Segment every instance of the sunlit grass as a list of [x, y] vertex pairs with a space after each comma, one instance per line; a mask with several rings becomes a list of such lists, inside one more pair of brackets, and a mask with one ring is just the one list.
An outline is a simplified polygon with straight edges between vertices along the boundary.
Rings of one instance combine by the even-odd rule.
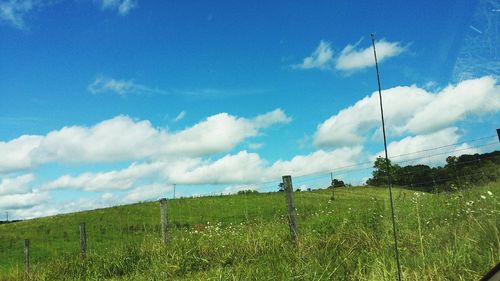
[[[336, 190], [335, 201], [331, 201], [331, 191], [295, 192], [300, 239], [297, 246], [290, 241], [285, 210], [284, 194], [280, 193], [266, 194], [254, 194], [171, 200], [168, 203], [171, 226], [171, 243], [166, 246], [161, 243], [159, 206], [157, 202], [130, 205], [27, 221], [0, 226], [0, 257], [3, 280], [22, 280], [22, 238], [31, 239], [32, 264], [31, 273], [32, 280], [384, 280], [395, 279], [396, 271], [387, 188], [362, 187]], [[396, 188], [394, 190], [402, 269], [404, 280], [475, 280], [500, 260], [500, 183], [494, 183], [464, 191], [445, 194], [418, 193]], [[84, 262], [79, 256], [78, 225], [81, 221], [87, 223], [89, 255]]]

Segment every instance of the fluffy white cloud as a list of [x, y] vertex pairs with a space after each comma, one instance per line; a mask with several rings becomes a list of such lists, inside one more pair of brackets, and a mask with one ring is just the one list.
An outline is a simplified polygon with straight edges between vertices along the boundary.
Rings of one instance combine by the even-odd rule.
[[253, 126], [258, 129], [263, 128], [267, 128], [275, 124], [286, 124], [292, 121], [292, 118], [291, 118], [287, 116], [286, 115], [283, 110], [279, 109], [275, 109], [275, 110], [257, 116], [252, 120]]
[[158, 161], [149, 163], [133, 164], [125, 169], [100, 173], [86, 173], [76, 176], [65, 175], [44, 185], [42, 189], [55, 189], [66, 188], [93, 191], [130, 190], [138, 187], [142, 181], [184, 184], [242, 184], [261, 183], [266, 181], [279, 180], [282, 175], [289, 174], [297, 176], [328, 171], [341, 167], [355, 164], [362, 155], [362, 146], [351, 148], [346, 147], [330, 151], [320, 150], [307, 155], [298, 155], [289, 160], [280, 160], [270, 165], [257, 154], [241, 151], [235, 154], [228, 154], [214, 161], [190, 158], [178, 159], [174, 161]]
[[[391, 88], [382, 92], [384, 104], [384, 111], [388, 133], [398, 135], [404, 133], [430, 133], [447, 127], [469, 115], [479, 115], [500, 110], [500, 89], [495, 80], [489, 76], [477, 79], [464, 81], [454, 86], [450, 86], [437, 92], [432, 93], [415, 86]], [[366, 97], [319, 124], [314, 137], [314, 143], [318, 146], [358, 145], [364, 141], [366, 135], [372, 134], [375, 129], [380, 127], [379, 95], [375, 91], [371, 96]]]
[[[59, 214], [88, 210], [121, 204], [120, 197], [106, 193], [99, 197], [83, 197], [79, 199], [54, 204], [46, 197], [40, 197], [41, 199], [33, 205], [21, 206], [16, 209], [10, 209], [10, 212], [15, 219], [26, 219], [49, 216]], [[26, 194], [25, 197], [29, 197]]]
[[44, 136], [23, 136], [7, 142], [0, 142], [0, 154], [4, 156], [0, 160], [0, 174], [23, 169], [27, 169], [51, 162], [76, 163], [85, 163], [106, 162], [126, 160], [138, 160], [171, 157], [199, 157], [221, 152], [228, 151], [246, 139], [257, 135], [261, 130], [273, 125], [291, 121], [280, 108], [270, 112], [251, 119], [237, 117], [224, 113], [211, 116], [197, 124], [182, 131], [170, 133], [163, 129], [153, 127], [148, 120], [137, 121], [125, 116], [119, 116], [99, 123], [91, 127], [74, 126], [51, 132]]
[[40, 204], [34, 206], [30, 206], [17, 209], [11, 209], [9, 212], [9, 217], [16, 219], [27, 219], [43, 217], [64, 213], [66, 212], [60, 207], [62, 206], [58, 205], [49, 204], [41, 202]]
[[6, 142], [0, 142], [0, 155], [2, 155], [0, 162], [0, 173], [7, 172], [24, 169], [33, 166], [33, 160], [30, 156], [30, 152], [39, 147], [41, 142], [44, 138], [41, 136], [33, 136], [25, 135], [13, 140]]
[[135, 203], [141, 201], [145, 201], [156, 200], [167, 197], [167, 193], [172, 190], [172, 185], [167, 185], [155, 183], [156, 184], [151, 184], [138, 187], [134, 189], [118, 200], [124, 203]]
[[0, 196], [4, 195], [19, 194], [26, 193], [30, 191], [30, 186], [29, 186], [34, 179], [34, 175], [32, 174], [26, 174], [11, 178], [3, 178], [0, 182]]
[[47, 201], [48, 197], [48, 192], [39, 192], [36, 191], [27, 193], [20, 194], [16, 194], [0, 195], [0, 208], [5, 210], [14, 209], [25, 208], [35, 206]]
[[[395, 163], [400, 163], [404, 165], [417, 163], [421, 164], [440, 165], [444, 164], [446, 156], [458, 156], [465, 153], [469, 154], [480, 153], [479, 149], [471, 147], [471, 145], [464, 143], [453, 146], [448, 146], [452, 143], [457, 143], [462, 135], [462, 132], [457, 127], [449, 127], [433, 133], [413, 136], [409, 136], [397, 141], [394, 141], [388, 144], [388, 151], [390, 159]], [[371, 157], [372, 161], [377, 157], [384, 155], [384, 151], [380, 151], [380, 152]], [[425, 151], [425, 150], [433, 149], [430, 151]]]
[[[341, 71], [354, 71], [375, 65], [372, 46], [370, 46], [364, 49], [359, 49], [358, 47], [362, 40], [353, 45], [349, 44], [342, 50], [338, 56], [334, 57], [334, 53], [329, 42], [321, 40], [319, 45], [311, 55], [303, 59], [303, 62], [292, 66], [296, 69], [314, 69], [329, 70], [334, 68]], [[399, 55], [407, 50], [398, 42], [389, 42], [383, 39], [377, 42], [376, 41], [377, 57], [379, 63], [391, 57]]]
[[88, 191], [126, 190], [132, 188], [135, 183], [140, 179], [156, 173], [164, 166], [164, 162], [156, 162], [154, 163], [146, 163], [140, 164], [134, 163], [124, 169], [115, 171], [95, 173], [84, 173], [77, 176], [64, 175], [43, 185], [42, 189], [70, 188], [71, 189], [80, 189]]
[[[389, 157], [393, 157], [399, 155], [410, 154], [406, 156], [397, 157], [397, 161], [414, 158], [416, 156], [411, 154], [418, 152], [424, 150], [442, 146], [457, 142], [461, 136], [460, 130], [455, 127], [451, 127], [429, 134], [420, 135], [414, 136], [409, 136], [404, 138], [400, 140], [389, 143], [388, 147]], [[383, 151], [378, 153], [379, 156], [383, 155]], [[447, 148], [448, 150], [451, 148]]]
[[433, 100], [420, 110], [416, 112], [407, 124], [406, 129], [415, 133], [430, 132], [447, 126], [459, 120], [461, 120], [468, 115], [480, 115], [490, 112], [495, 112], [500, 110], [500, 87], [495, 79], [487, 76], [482, 78], [463, 81], [456, 85], [451, 85], [435, 94]]
[[87, 88], [92, 94], [96, 94], [107, 93], [116, 94], [122, 96], [129, 94], [166, 94], [166, 92], [162, 90], [154, 88], [147, 87], [147, 86], [135, 83], [133, 80], [123, 80], [115, 79], [103, 76], [98, 76]]
[[201, 162], [193, 168], [185, 170], [177, 170], [168, 176], [172, 182], [187, 184], [199, 184], [203, 183], [214, 184], [245, 184], [256, 183], [280, 179], [282, 175], [290, 174], [297, 176], [323, 172], [344, 166], [355, 164], [357, 160], [361, 157], [362, 146], [351, 148], [346, 147], [330, 151], [320, 150], [307, 155], [299, 155], [294, 157], [290, 160], [279, 160], [270, 165], [257, 154], [244, 151], [231, 155], [227, 155], [213, 162]]
[[334, 169], [346, 166], [353, 165], [362, 158], [362, 146], [356, 146], [354, 147], [345, 147], [337, 149], [331, 151], [319, 150], [307, 155], [299, 155], [294, 157], [288, 161], [278, 161], [273, 164], [270, 169], [273, 176], [290, 175], [299, 176], [330, 171]]
[[[358, 70], [375, 65], [373, 50], [371, 45], [364, 49], [359, 49], [357, 48], [360, 42], [353, 45], [349, 44], [343, 49], [337, 59], [335, 67], [339, 70], [346, 71]], [[377, 52], [377, 58], [379, 62], [381, 62], [387, 59], [398, 55], [404, 52], [407, 49], [398, 42], [389, 42], [383, 39], [375, 43], [376, 48]]]
[[250, 183], [258, 181], [265, 180], [266, 177], [264, 168], [265, 162], [260, 158], [258, 154], [242, 151], [233, 155], [227, 155], [213, 162], [200, 163], [200, 165], [188, 170], [179, 170], [168, 176], [173, 182], [187, 184], [200, 184], [204, 183], [219, 184]]
[[309, 56], [305, 58], [301, 64], [294, 65], [293, 68], [304, 69], [310, 69], [314, 68], [323, 69], [330, 69], [333, 64], [333, 52], [330, 46], [330, 43], [322, 40], [321, 39], [320, 43], [314, 52]]
[[137, 3], [136, 0], [100, 0], [101, 8], [104, 10], [112, 10], [116, 11], [121, 15], [127, 15], [131, 9], [137, 7]]
[[264, 129], [276, 124], [285, 124], [291, 121], [280, 108], [273, 111], [258, 116], [253, 119], [239, 118], [230, 115], [226, 113], [217, 114], [207, 118], [206, 120], [197, 124], [192, 127], [172, 135], [165, 149], [166, 152], [173, 154], [179, 154], [194, 157], [206, 155], [229, 150], [247, 138], [252, 137], [257, 135], [260, 129]]
[[[54, 215], [63, 213], [67, 213], [101, 208], [123, 204], [135, 203], [141, 201], [147, 201], [156, 200], [160, 198], [165, 197], [172, 187], [161, 184], [151, 184], [138, 187], [125, 194], [116, 195], [112, 193], [105, 193], [96, 197], [85, 197], [75, 200], [68, 201], [56, 204], [51, 203], [47, 196], [47, 193], [32, 193], [14, 197], [0, 197], [0, 208], [9, 210], [11, 217], [18, 219], [27, 219]], [[3, 204], [4, 200], [14, 200], [9, 204]], [[27, 200], [33, 204], [27, 204], [24, 200]]]

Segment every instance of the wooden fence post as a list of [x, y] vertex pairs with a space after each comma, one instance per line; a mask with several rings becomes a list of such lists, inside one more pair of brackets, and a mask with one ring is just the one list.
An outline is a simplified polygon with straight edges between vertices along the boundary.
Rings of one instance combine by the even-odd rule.
[[164, 244], [167, 244], [169, 239], [168, 234], [168, 229], [167, 210], [167, 202], [166, 198], [161, 198], [160, 200], [161, 222], [162, 228], [162, 240]]
[[86, 257], [87, 246], [86, 233], [86, 225], [85, 223], [81, 223], [79, 227], [80, 233], [80, 241], [81, 255], [82, 259], [85, 259]]
[[296, 212], [293, 197], [293, 189], [291, 176], [287, 175], [282, 177], [283, 181], [285, 194], [288, 213], [288, 216], [289, 226], [291, 238], [294, 242], [298, 242], [298, 232], [296, 218]]
[[25, 239], [24, 242], [24, 266], [26, 279], [28, 278], [29, 274], [30, 261], [29, 256], [29, 249], [30, 241], [29, 239]]

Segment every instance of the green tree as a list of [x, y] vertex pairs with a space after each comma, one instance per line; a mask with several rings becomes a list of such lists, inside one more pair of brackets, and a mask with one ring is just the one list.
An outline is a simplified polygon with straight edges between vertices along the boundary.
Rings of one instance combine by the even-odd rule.
[[344, 187], [346, 186], [344, 182], [342, 180], [334, 179], [333, 178], [331, 185], [327, 188], [331, 188]]
[[398, 164], [393, 165], [389, 159], [388, 165], [386, 164], [386, 159], [382, 157], [377, 157], [374, 163], [372, 175], [372, 178], [368, 179], [367, 182], [368, 185], [376, 186], [380, 186], [387, 185], [388, 179], [388, 174], [387, 165], [389, 168], [392, 182], [398, 182], [397, 176], [401, 168]]

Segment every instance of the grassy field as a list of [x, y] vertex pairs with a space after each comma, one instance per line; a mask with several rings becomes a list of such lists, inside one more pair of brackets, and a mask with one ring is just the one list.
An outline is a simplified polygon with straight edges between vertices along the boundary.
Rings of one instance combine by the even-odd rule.
[[[396, 273], [387, 189], [368, 187], [338, 188], [332, 201], [330, 189], [295, 193], [300, 239], [297, 246], [290, 241], [283, 193], [237, 195], [168, 200], [168, 210], [171, 227], [171, 243], [165, 247], [161, 242], [159, 202], [135, 204], [31, 220], [0, 226], [0, 280], [23, 280], [23, 239], [31, 239], [31, 280], [384, 280], [395, 279]], [[445, 194], [417, 193], [399, 188], [394, 189], [403, 280], [476, 280], [500, 260], [500, 182], [464, 191]], [[79, 255], [79, 234], [78, 225], [86, 221], [88, 238], [88, 259], [82, 260]]]

